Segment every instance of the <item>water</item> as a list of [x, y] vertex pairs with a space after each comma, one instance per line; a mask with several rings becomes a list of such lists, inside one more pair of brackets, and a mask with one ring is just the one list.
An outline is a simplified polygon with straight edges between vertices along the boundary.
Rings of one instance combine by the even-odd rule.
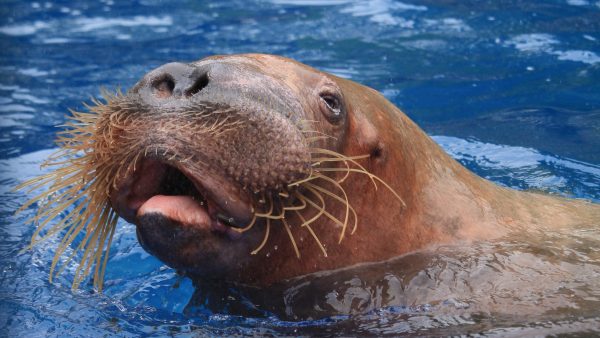
[[[302, 278], [270, 293], [279, 310], [257, 317], [224, 301], [208, 308], [200, 302], [220, 294], [194, 286], [139, 248], [133, 226], [119, 222], [107, 272], [105, 293], [96, 294], [88, 282], [77, 292], [70, 291], [71, 268], [50, 285], [46, 277], [56, 240], [19, 255], [34, 231], [24, 220], [34, 212], [33, 208], [15, 217], [12, 213], [27, 197], [11, 191], [15, 184], [40, 173], [39, 164], [52, 151], [56, 125], [63, 123], [68, 108], [83, 109], [82, 102], [99, 95], [99, 88], [128, 88], [146, 71], [169, 61], [198, 59], [212, 54], [254, 52], [281, 54], [378, 89], [434, 137], [449, 153], [478, 174], [503, 185], [519, 189], [532, 189], [600, 202], [600, 2], [593, 0], [542, 1], [409, 1], [293, 0], [167, 3], [162, 1], [118, 2], [23, 2], [6, 0], [0, 6], [0, 335], [14, 336], [94, 336], [274, 334], [291, 335], [307, 334], [438, 335], [477, 333], [494, 336], [600, 332], [600, 232], [594, 224], [570, 233], [545, 233], [533, 238], [509, 238], [457, 247], [443, 247], [400, 257], [388, 262]], [[236, 290], [250, 301], [261, 292]]]

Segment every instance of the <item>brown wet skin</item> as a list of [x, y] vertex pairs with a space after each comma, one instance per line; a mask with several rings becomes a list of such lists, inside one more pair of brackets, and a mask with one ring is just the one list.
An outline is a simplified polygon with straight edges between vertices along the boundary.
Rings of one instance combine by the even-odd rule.
[[[516, 230], [537, 231], [549, 227], [570, 227], [600, 221], [600, 207], [594, 204], [501, 188], [473, 174], [451, 158], [404, 114], [373, 89], [324, 73], [292, 60], [272, 55], [249, 54], [211, 57], [192, 63], [170, 63], [149, 72], [122, 99], [130, 112], [124, 128], [110, 136], [115, 152], [121, 147], [138, 147], [145, 150], [136, 169], [123, 174], [110, 197], [112, 206], [124, 219], [137, 225], [138, 237], [144, 248], [172, 267], [201, 279], [220, 279], [262, 286], [300, 275], [367, 262], [381, 261], [412, 251], [440, 244], [448, 244], [495, 238]], [[250, 230], [240, 233], [235, 229], [251, 224], [254, 214], [268, 209], [266, 198], [277, 199], [303, 192], [302, 187], [289, 185], [310, 176], [317, 154], [311, 151], [315, 148], [330, 150], [348, 156], [369, 155], [356, 161], [368, 171], [385, 181], [399, 196], [403, 202], [380, 184], [376, 190], [367, 175], [352, 173], [341, 184], [357, 216], [357, 230], [352, 236], [348, 230], [339, 245], [341, 226], [327, 217], [321, 217], [310, 225], [327, 250], [327, 258], [302, 223], [318, 211], [309, 207], [285, 216], [302, 257], [298, 258], [283, 224], [272, 222], [267, 243], [255, 254], [251, 254], [263, 241], [267, 224], [265, 219], [258, 220]], [[327, 213], [344, 220], [346, 206], [327, 195], [323, 195]], [[346, 174], [332, 171], [327, 174], [336, 180]], [[285, 197], [287, 202], [297, 206], [298, 199]], [[321, 187], [334, 190], [325, 180], [321, 180]], [[316, 135], [328, 135], [323, 138], [310, 138]], [[331, 167], [345, 167], [339, 163]]]

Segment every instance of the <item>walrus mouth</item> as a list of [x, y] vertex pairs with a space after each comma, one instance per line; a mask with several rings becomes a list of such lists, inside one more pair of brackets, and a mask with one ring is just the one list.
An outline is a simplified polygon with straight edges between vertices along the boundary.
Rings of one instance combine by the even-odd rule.
[[232, 239], [239, 238], [240, 233], [233, 228], [242, 228], [252, 221], [253, 213], [249, 195], [240, 188], [217, 175], [207, 172], [200, 173], [180, 164], [172, 165], [150, 157], [142, 160], [138, 168], [124, 178], [110, 195], [111, 203], [116, 212], [127, 221], [139, 225], [143, 225], [144, 216], [158, 214], [191, 230], [203, 231], [207, 230], [226, 235]]

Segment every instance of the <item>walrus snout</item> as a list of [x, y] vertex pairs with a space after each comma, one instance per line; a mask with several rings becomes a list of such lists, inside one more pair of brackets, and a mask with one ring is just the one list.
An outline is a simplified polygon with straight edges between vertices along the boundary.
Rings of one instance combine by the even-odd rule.
[[162, 100], [169, 99], [179, 99], [189, 97], [199, 92], [207, 86], [209, 81], [208, 72], [208, 67], [200, 67], [178, 62], [173, 62], [161, 66], [148, 73], [138, 85], [134, 88], [145, 100], [155, 103]]

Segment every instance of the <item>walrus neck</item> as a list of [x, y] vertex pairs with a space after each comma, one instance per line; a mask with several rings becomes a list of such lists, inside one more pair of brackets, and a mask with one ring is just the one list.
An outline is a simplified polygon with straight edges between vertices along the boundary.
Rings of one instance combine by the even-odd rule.
[[[475, 175], [453, 159], [415, 124], [402, 114], [403, 124], [407, 131], [403, 135], [408, 138], [400, 144], [414, 144], [412, 150], [404, 146], [400, 155], [404, 158], [403, 163], [410, 163], [409, 167], [404, 169], [407, 174], [412, 177], [416, 184], [411, 184], [412, 192], [404, 192], [410, 196], [409, 209], [415, 210], [412, 221], [415, 225], [415, 233], [422, 233], [421, 237], [431, 239], [432, 233], [441, 242], [470, 239], [497, 237], [505, 233], [504, 227], [499, 226], [499, 221], [502, 217], [502, 213], [496, 207], [494, 201], [498, 192], [501, 188]], [[416, 141], [421, 144], [414, 145]]]
[[549, 228], [558, 229], [597, 223], [600, 218], [600, 206], [586, 201], [568, 199], [543, 193], [513, 190], [499, 186], [474, 174], [448, 155], [441, 147], [405, 116], [400, 116], [405, 120], [402, 124], [410, 130], [404, 134], [410, 138], [401, 144], [409, 144], [418, 138], [422, 144], [416, 148], [423, 150], [417, 153], [404, 148], [401, 155], [413, 164], [411, 175], [421, 183], [411, 187], [420, 186], [420, 190], [414, 190], [410, 196], [415, 208], [422, 211], [417, 221], [426, 232], [437, 232], [441, 243], [448, 240], [483, 239], [495, 238], [516, 230], [543, 231]]

